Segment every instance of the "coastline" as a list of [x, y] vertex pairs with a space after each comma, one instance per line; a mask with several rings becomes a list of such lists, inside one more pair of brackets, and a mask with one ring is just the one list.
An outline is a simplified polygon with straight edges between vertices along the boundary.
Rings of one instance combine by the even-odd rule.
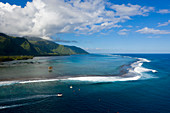
[[33, 55], [35, 56], [29, 55], [12, 55], [8, 56], [4, 55], [5, 56], [0, 56], [0, 63], [3, 62], [9, 61], [20, 60], [24, 60], [33, 59], [35, 57], [40, 57], [53, 56], [64, 56], [77, 55], [87, 55], [85, 54], [47, 54], [43, 55]]
[[20, 55], [18, 56], [0, 56], [0, 62], [3, 62], [17, 60], [22, 60], [33, 59], [35, 57], [33, 56], [29, 56], [23, 55], [25, 56]]

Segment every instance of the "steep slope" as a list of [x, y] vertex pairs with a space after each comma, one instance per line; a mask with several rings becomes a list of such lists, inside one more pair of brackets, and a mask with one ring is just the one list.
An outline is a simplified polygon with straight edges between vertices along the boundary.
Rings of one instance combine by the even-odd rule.
[[80, 48], [73, 46], [68, 46], [60, 45], [52, 41], [46, 40], [40, 38], [32, 37], [14, 37], [6, 35], [7, 34], [0, 33], [0, 55], [64, 55], [81, 54], [87, 54], [89, 53]]
[[9, 36], [5, 34], [1, 33], [0, 34], [0, 55], [37, 55], [38, 53], [34, 47], [27, 39], [23, 38]]
[[[60, 55], [62, 54], [63, 55], [80, 54], [87, 54], [89, 53], [84, 50], [78, 47], [74, 46], [70, 46], [60, 45], [52, 41], [46, 40], [40, 39], [42, 38], [32, 37], [25, 37], [36, 47], [37, 51], [38, 51], [42, 54], [47, 54], [54, 55], [52, 54], [57, 55], [57, 54]], [[46, 53], [43, 53], [44, 52]]]
[[65, 44], [65, 47], [70, 48], [73, 52], [74, 50], [74, 53], [84, 54], [88, 54], [89, 53], [84, 50], [78, 47], [74, 46], [66, 46]]

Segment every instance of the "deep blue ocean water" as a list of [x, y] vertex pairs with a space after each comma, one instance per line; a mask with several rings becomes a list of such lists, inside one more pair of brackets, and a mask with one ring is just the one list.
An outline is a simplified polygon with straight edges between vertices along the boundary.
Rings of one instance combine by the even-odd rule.
[[[101, 54], [91, 54], [89, 55], [79, 55], [52, 57], [37, 57], [32, 60], [8, 62], [0, 66], [0, 112], [5, 113], [76, 113], [133, 113], [170, 113], [170, 54]], [[53, 66], [53, 72], [48, 72], [48, 66]], [[56, 97], [57, 93], [63, 93], [63, 97]], [[69, 86], [73, 86], [72, 90]]]

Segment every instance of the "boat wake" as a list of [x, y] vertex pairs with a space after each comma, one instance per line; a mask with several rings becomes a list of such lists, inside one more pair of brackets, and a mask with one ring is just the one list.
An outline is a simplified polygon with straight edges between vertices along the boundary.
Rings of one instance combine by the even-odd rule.
[[[39, 103], [45, 100], [49, 97], [54, 97], [58, 95], [34, 95], [36, 96], [31, 96], [23, 98], [18, 98], [10, 99], [6, 99], [0, 100], [0, 105], [1, 103], [5, 104], [3, 103], [15, 102], [27, 100], [33, 100], [34, 99], [34, 101], [32, 102], [23, 103], [21, 104], [7, 105], [0, 106], [0, 110], [4, 109], [11, 108], [19, 107], [28, 105], [35, 104]], [[40, 100], [35, 100], [36, 99], [42, 99]]]

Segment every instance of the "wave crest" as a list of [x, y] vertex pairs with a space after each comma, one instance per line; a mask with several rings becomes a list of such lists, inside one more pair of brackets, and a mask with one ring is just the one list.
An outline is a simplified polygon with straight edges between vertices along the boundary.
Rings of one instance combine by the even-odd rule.
[[143, 79], [149, 78], [153, 78], [152, 76], [148, 74], [143, 74], [146, 72], [151, 72], [155, 73], [158, 71], [156, 70], [145, 68], [142, 66], [144, 62], [151, 62], [150, 60], [143, 58], [134, 58], [138, 60], [137, 61], [131, 64], [129, 68], [126, 68], [127, 70], [128, 71], [124, 74], [120, 76], [88, 76], [78, 77], [62, 78], [44, 79], [38, 80], [34, 80], [18, 81], [4, 81], [0, 82], [0, 86], [8, 85], [19, 84], [35, 83], [40, 82], [47, 82], [63, 80], [80, 81], [98, 82], [107, 82], [124, 81], [129, 81], [138, 80], [142, 78], [142, 79], [145, 78]]
[[151, 61], [144, 58], [138, 58], [138, 61], [132, 64], [131, 65], [133, 69], [134, 67], [134, 70], [133, 71], [140, 74], [143, 72], [153, 72], [154, 73], [158, 71], [156, 70], [150, 69], [142, 67], [143, 63], [146, 62], [151, 62]]
[[83, 81], [98, 82], [109, 82], [124, 81], [131, 81], [138, 80], [142, 78], [154, 78], [152, 77], [147, 75], [146, 77], [143, 73], [146, 72], [152, 72], [154, 73], [158, 71], [156, 70], [150, 69], [142, 67], [143, 63], [146, 62], [151, 62], [150, 60], [143, 58], [137, 58], [137, 61], [131, 64], [130, 67], [129, 69], [128, 67], [128, 71], [127, 73], [122, 75], [123, 76], [113, 76], [115, 77], [110, 76], [104, 77], [106, 76], [98, 77], [100, 76], [96, 76], [80, 77], [68, 78], [68, 80], [79, 81]]

